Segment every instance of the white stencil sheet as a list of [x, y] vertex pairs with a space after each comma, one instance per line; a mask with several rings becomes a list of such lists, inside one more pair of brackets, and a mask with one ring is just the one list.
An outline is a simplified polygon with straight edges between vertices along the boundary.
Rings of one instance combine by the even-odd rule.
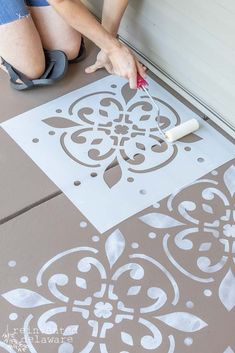
[[[150, 78], [148, 78], [150, 92], [155, 98], [161, 109], [161, 127], [165, 130], [192, 118], [200, 120], [201, 127], [199, 131], [173, 144], [162, 142], [156, 124], [156, 110], [143, 91], [131, 91], [125, 80], [117, 77], [109, 76], [6, 121], [1, 126], [89, 220], [102, 233], [136, 213], [221, 165], [235, 156], [235, 146], [158, 84]], [[110, 170], [115, 165], [115, 169]]]

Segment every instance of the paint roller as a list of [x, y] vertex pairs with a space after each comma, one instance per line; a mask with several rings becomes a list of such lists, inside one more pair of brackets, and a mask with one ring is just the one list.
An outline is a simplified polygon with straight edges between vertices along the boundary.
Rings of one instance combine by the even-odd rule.
[[156, 119], [157, 126], [164, 140], [166, 140], [170, 142], [174, 142], [185, 136], [189, 135], [189, 134], [194, 132], [199, 129], [199, 122], [194, 118], [187, 121], [175, 127], [164, 132], [161, 128], [160, 125], [160, 109], [159, 107], [153, 98], [150, 94], [147, 89], [148, 84], [146, 80], [138, 74], [137, 79], [137, 87], [138, 89], [142, 89], [147, 95], [151, 101], [154, 106], [156, 107], [157, 113], [157, 121]]

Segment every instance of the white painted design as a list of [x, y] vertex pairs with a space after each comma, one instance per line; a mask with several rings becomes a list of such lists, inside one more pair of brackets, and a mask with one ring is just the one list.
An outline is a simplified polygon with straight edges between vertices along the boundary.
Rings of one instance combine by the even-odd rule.
[[205, 289], [203, 292], [206, 297], [211, 297], [212, 295], [212, 291], [209, 289]]
[[[177, 336], [177, 331], [190, 332], [194, 333], [205, 328], [206, 323], [191, 313], [174, 311], [179, 301], [179, 288], [172, 274], [159, 262], [145, 254], [139, 254], [133, 253], [134, 249], [126, 245], [123, 235], [120, 230], [116, 230], [108, 236], [103, 246], [103, 251], [106, 256], [103, 264], [99, 255], [99, 250], [87, 247], [70, 249], [62, 252], [46, 262], [39, 271], [37, 277], [37, 284], [39, 291], [43, 285], [43, 292], [48, 290], [48, 297], [53, 297], [54, 301], [50, 301], [40, 294], [28, 289], [22, 288], [15, 289], [2, 295], [9, 303], [25, 309], [29, 314], [24, 322], [25, 340], [30, 353], [42, 353], [34, 347], [34, 342], [30, 340], [29, 334], [31, 325], [38, 328], [42, 334], [47, 336], [54, 335], [59, 331], [59, 325], [64, 316], [66, 324], [62, 334], [64, 338], [72, 336], [73, 342], [62, 342], [58, 348], [58, 353], [87, 353], [92, 352], [108, 353], [110, 349], [105, 340], [112, 330], [116, 330], [115, 336], [120, 339], [120, 343], [126, 347], [125, 352], [129, 353], [130, 347], [141, 346], [141, 351], [154, 351], [163, 344], [167, 349], [163, 353], [174, 353], [175, 347], [175, 340], [173, 335], [165, 337], [161, 331], [164, 324]], [[56, 269], [56, 264], [63, 259], [63, 264], [68, 256], [70, 265], [73, 258], [77, 276], [73, 279], [65, 273], [52, 273], [52, 268]], [[87, 327], [86, 332], [91, 333], [88, 341], [82, 348], [79, 339], [85, 324]], [[73, 298], [69, 298], [67, 287], [74, 284]], [[138, 331], [143, 333], [141, 337], [136, 337], [133, 325], [138, 327]], [[123, 284], [125, 279], [125, 287], [119, 297], [116, 293]], [[146, 269], [151, 270], [151, 277], [143, 281], [147, 275]], [[33, 316], [29, 311], [35, 307], [39, 307]], [[165, 281], [158, 280], [163, 276], [165, 277]], [[95, 270], [95, 282], [92, 274]], [[132, 252], [126, 256], [127, 251]], [[68, 268], [65, 264], [64, 271]], [[67, 323], [67, 318], [72, 321]], [[165, 344], [166, 339], [170, 342]]]
[[67, 326], [63, 333], [63, 336], [70, 336], [74, 335], [78, 333], [79, 325], [71, 325]]
[[16, 320], [17, 320], [18, 316], [18, 314], [16, 313], [12, 313], [9, 315], [9, 319], [13, 321]]
[[112, 267], [122, 254], [124, 250], [125, 246], [125, 240], [122, 234], [119, 230], [115, 230], [112, 234], [107, 240], [105, 246], [106, 252], [110, 265], [110, 267]]
[[20, 278], [20, 282], [23, 283], [27, 283], [29, 279], [27, 276], [21, 276]]
[[226, 353], [234, 353], [234, 352], [231, 347], [227, 347], [227, 349], [223, 352]]
[[190, 337], [186, 337], [188, 338], [185, 338], [184, 342], [186, 346], [191, 346], [193, 343], [193, 339]]
[[[192, 280], [203, 283], [208, 283], [215, 282], [217, 273], [225, 272], [219, 282], [218, 295], [221, 302], [229, 313], [235, 306], [235, 208], [235, 167], [232, 163], [223, 173], [223, 184], [220, 185], [217, 181], [208, 179], [199, 180], [189, 186], [184, 188], [170, 196], [166, 203], [168, 209], [166, 213], [154, 212], [142, 215], [140, 220], [151, 227], [161, 230], [169, 229], [169, 233], [163, 234], [163, 248], [168, 258], [175, 267], [183, 274]], [[187, 263], [194, 264], [194, 268], [191, 266], [189, 270], [182, 265], [180, 257], [175, 255], [176, 251], [175, 246], [182, 256], [192, 256]], [[198, 201], [191, 200], [191, 187], [198, 187]], [[210, 289], [204, 289], [204, 295], [210, 297], [212, 293]], [[215, 251], [217, 255], [216, 260], [213, 256]], [[206, 237], [207, 241], [203, 241]]]
[[5, 298], [5, 299], [13, 305], [20, 308], [30, 308], [51, 304], [52, 302], [48, 300], [39, 294], [27, 289], [19, 288], [14, 290], [7, 292], [1, 295]]
[[219, 288], [219, 296], [221, 301], [229, 312], [230, 311], [235, 307], [235, 277], [231, 269], [232, 268], [230, 268], [225, 276], [222, 281]]
[[207, 326], [207, 325], [204, 321], [193, 315], [185, 312], [176, 312], [161, 316], [157, 316], [156, 319], [157, 319], [172, 327], [184, 332], [194, 332], [198, 331]]
[[0, 341], [0, 347], [4, 349], [5, 352], [14, 353], [18, 353], [12, 348], [13, 347], [9, 345], [4, 342]]
[[[197, 133], [174, 143], [162, 143], [156, 122], [156, 111], [146, 95], [141, 91], [130, 91], [125, 79], [110, 76], [84, 87], [4, 122], [1, 126], [45, 173], [81, 211], [100, 232], [104, 232], [134, 214], [164, 198], [175, 190], [193, 181], [234, 157], [235, 146], [226, 139], [205, 121], [200, 120], [201, 128]], [[150, 78], [148, 78], [150, 90], [156, 93], [158, 103], [161, 109], [161, 129], [166, 130], [192, 118], [200, 119], [198, 116]], [[116, 166], [111, 175], [109, 168]], [[185, 149], [190, 143], [190, 149]]]

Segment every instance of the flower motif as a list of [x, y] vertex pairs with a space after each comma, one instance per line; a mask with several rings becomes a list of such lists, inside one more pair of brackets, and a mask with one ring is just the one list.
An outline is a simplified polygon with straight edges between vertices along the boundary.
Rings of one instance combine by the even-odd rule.
[[235, 238], [235, 223], [234, 225], [228, 224], [227, 224], [223, 226], [223, 233], [225, 236]]
[[116, 134], [124, 135], [128, 133], [129, 129], [129, 127], [124, 125], [116, 125], [115, 128], [115, 130], [114, 130]]
[[[79, 273], [75, 281], [70, 281], [66, 274], [58, 273], [50, 276], [46, 286], [54, 297], [54, 301], [50, 301], [40, 294], [26, 288], [17, 288], [1, 295], [10, 303], [17, 307], [26, 309], [40, 307], [46, 310], [42, 313], [38, 310], [35, 315], [35, 320], [40, 331], [45, 335], [52, 335], [58, 332], [57, 317], [66, 314], [66, 318], [74, 320], [76, 324], [69, 323], [63, 332], [63, 339], [67, 336], [73, 336], [74, 341], [59, 343], [58, 352], [74, 352], [76, 343], [76, 352], [108, 352], [114, 349], [108, 346], [113, 336], [126, 346], [125, 351], [129, 351], [130, 346], [140, 347], [141, 352], [150, 351], [155, 352], [157, 348], [161, 346], [168, 347], [170, 352], [175, 353], [175, 336], [177, 331], [195, 333], [205, 328], [208, 324], [190, 312], [176, 311], [174, 307], [178, 305], [180, 293], [178, 285], [171, 273], [159, 262], [145, 254], [131, 253], [126, 259], [122, 254], [127, 251], [125, 239], [121, 231], [117, 229], [109, 236], [105, 242], [106, 263], [110, 264], [107, 269], [100, 261], [99, 251], [94, 248], [84, 247], [67, 250], [55, 256], [42, 266], [37, 275], [36, 282], [39, 288], [43, 285], [43, 280], [47, 277], [45, 273], [50, 266], [55, 266], [57, 262], [69, 255], [76, 254], [76, 266]], [[25, 343], [30, 345], [30, 350], [38, 353], [28, 335], [34, 316], [29, 314], [24, 323]], [[81, 332], [91, 333], [91, 337], [85, 346], [81, 345]], [[95, 281], [98, 287], [94, 290], [94, 277], [89, 280], [89, 273], [95, 270], [101, 281]], [[72, 290], [73, 299], [68, 297], [68, 292], [66, 287], [69, 282], [75, 286]], [[152, 266], [151, 277], [146, 281], [142, 281], [146, 274], [146, 269]], [[125, 283], [124, 292], [119, 293], [119, 287], [125, 277]], [[142, 338], [133, 334], [136, 330], [144, 333]], [[146, 293], [146, 297], [137, 298], [141, 292]], [[163, 325], [167, 326], [166, 333], [161, 332]], [[164, 276], [165, 281], [159, 283], [159, 277]], [[79, 291], [76, 298], [76, 287]], [[168, 312], [170, 306], [173, 310]], [[162, 284], [167, 288], [161, 288]], [[166, 352], [165, 347], [161, 351]], [[171, 336], [168, 331], [172, 330]], [[153, 285], [149, 286], [151, 280]], [[94, 340], [98, 343], [98, 348]], [[69, 301], [72, 305], [68, 306]]]
[[112, 316], [112, 312], [113, 306], [109, 303], [100, 302], [95, 305], [95, 309], [94, 311], [95, 315], [99, 318], [108, 318]]
[[[103, 180], [109, 188], [113, 188], [116, 184], [120, 182], [126, 169], [133, 174], [151, 172], [158, 169], [161, 165], [166, 165], [176, 158], [178, 151], [176, 144], [169, 144], [162, 140], [162, 136], [158, 129], [156, 122], [157, 117], [156, 113], [156, 109], [145, 94], [145, 96], [137, 90], [130, 90], [129, 84], [124, 84], [111, 91], [94, 92], [78, 99], [69, 106], [68, 111], [69, 119], [61, 116], [48, 117], [41, 122], [60, 131], [63, 131], [60, 137], [60, 144], [65, 154], [75, 162], [86, 167], [103, 173]], [[181, 121], [179, 114], [167, 103], [159, 99], [154, 98], [168, 116], [160, 116], [160, 125], [163, 130], [179, 125]], [[112, 165], [116, 165], [116, 179], [111, 181], [108, 179], [107, 172]], [[201, 140], [201, 138], [195, 134], [191, 134], [189, 138], [182, 139], [182, 143], [193, 143]], [[156, 153], [160, 154], [159, 158], [155, 158]]]
[[[235, 214], [234, 206], [235, 202], [235, 165], [231, 164], [223, 171], [223, 184], [221, 185], [216, 181], [205, 178], [196, 182], [188, 187], [185, 187], [176, 194], [170, 196], [166, 203], [169, 214], [157, 212], [146, 214], [140, 217], [141, 221], [152, 227], [160, 229], [168, 229], [168, 233], [163, 235], [163, 243], [164, 249], [168, 257], [177, 269], [192, 280], [203, 283], [210, 283], [214, 281], [213, 274], [223, 272], [220, 270], [224, 269], [225, 273], [221, 280], [218, 292], [221, 302], [229, 312], [235, 307], [235, 274], [234, 276], [235, 251]], [[190, 264], [194, 264], [195, 271], [185, 269], [181, 264], [183, 258], [188, 256], [191, 258]], [[171, 250], [169, 244], [172, 244], [172, 248], [176, 246], [181, 252], [181, 257], [174, 255]], [[192, 198], [191, 193], [192, 187], [197, 188], [197, 202]], [[212, 254], [217, 253], [217, 258], [211, 261], [210, 254], [212, 250]], [[220, 254], [217, 250], [213, 252], [213, 248], [220, 249]], [[200, 271], [200, 276], [196, 274], [198, 268]], [[175, 211], [179, 217], [175, 220]], [[172, 214], [174, 208], [174, 217]]]

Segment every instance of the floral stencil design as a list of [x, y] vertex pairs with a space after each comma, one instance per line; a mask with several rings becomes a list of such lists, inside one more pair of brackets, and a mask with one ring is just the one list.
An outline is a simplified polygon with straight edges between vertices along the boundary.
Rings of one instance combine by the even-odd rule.
[[[105, 250], [106, 258], [102, 263], [99, 256], [99, 249], [88, 247], [81, 247], [70, 249], [57, 255], [42, 266], [37, 275], [36, 281], [38, 288], [49, 289], [48, 298], [27, 288], [17, 288], [2, 294], [3, 298], [16, 307], [27, 310], [41, 307], [43, 311], [36, 314], [30, 311], [24, 323], [25, 333], [25, 340], [32, 352], [42, 352], [29, 340], [28, 333], [31, 324], [35, 322], [41, 333], [45, 335], [55, 335], [61, 318], [68, 324], [63, 331], [63, 337], [73, 336], [73, 343], [65, 342], [57, 345], [55, 352], [61, 353], [80, 352], [86, 353], [93, 352], [107, 353], [113, 351], [110, 343], [118, 339], [120, 346], [116, 352], [133, 352], [136, 346], [141, 347], [141, 352], [149, 351], [174, 352], [177, 332], [194, 333], [203, 329], [208, 325], [203, 320], [191, 313], [177, 310], [180, 294], [178, 286], [173, 276], [163, 265], [153, 258], [143, 253], [128, 252], [124, 236], [119, 230], [115, 230], [107, 239], [105, 243]], [[65, 272], [72, 264], [76, 266], [75, 277], [68, 276]], [[63, 273], [55, 272], [58, 266], [63, 269]], [[151, 278], [145, 279], [148, 274], [147, 270], [151, 269]], [[168, 327], [165, 333], [161, 330], [164, 326]], [[166, 307], [173, 309], [168, 313]], [[67, 267], [64, 259], [68, 259]]]
[[[145, 173], [154, 171], [171, 162], [176, 156], [178, 150], [176, 144], [170, 144], [162, 140], [161, 135], [156, 125], [157, 114], [156, 109], [146, 96], [139, 96], [139, 92], [129, 89], [129, 84], [124, 84], [121, 90], [121, 102], [115, 95], [120, 92], [115, 92], [116, 85], [112, 85], [113, 91], [103, 91], [89, 94], [76, 100], [68, 109], [68, 113], [69, 119], [61, 116], [56, 116], [43, 119], [43, 122], [51, 127], [63, 130], [60, 137], [60, 142], [64, 152], [74, 161], [84, 166], [102, 171], [105, 183], [111, 188], [121, 180], [124, 168], [127, 172], [138, 173]], [[167, 103], [160, 99], [154, 98], [158, 103], [167, 112], [168, 116], [160, 116], [160, 125], [163, 130], [180, 124], [180, 117], [176, 111]], [[106, 171], [115, 165], [118, 167], [117, 178], [111, 182], [106, 178]], [[202, 139], [198, 136], [192, 133], [190, 137], [182, 139], [182, 142], [193, 143]], [[98, 106], [94, 107], [94, 98], [98, 99]]]
[[[168, 257], [177, 269], [190, 278], [195, 281], [208, 284], [214, 282], [216, 274], [222, 276], [218, 290], [218, 294], [221, 302], [229, 312], [235, 307], [235, 165], [230, 165], [223, 175], [223, 183], [218, 183], [218, 181], [211, 179], [202, 179], [174, 194], [167, 201], [167, 213], [160, 213], [158, 212], [144, 215], [140, 218], [143, 222], [157, 229], [164, 231], [163, 236], [163, 241], [164, 249]], [[184, 260], [189, 255], [192, 261], [186, 263], [191, 264], [190, 269], [185, 267]], [[195, 193], [198, 197], [195, 199]]]

